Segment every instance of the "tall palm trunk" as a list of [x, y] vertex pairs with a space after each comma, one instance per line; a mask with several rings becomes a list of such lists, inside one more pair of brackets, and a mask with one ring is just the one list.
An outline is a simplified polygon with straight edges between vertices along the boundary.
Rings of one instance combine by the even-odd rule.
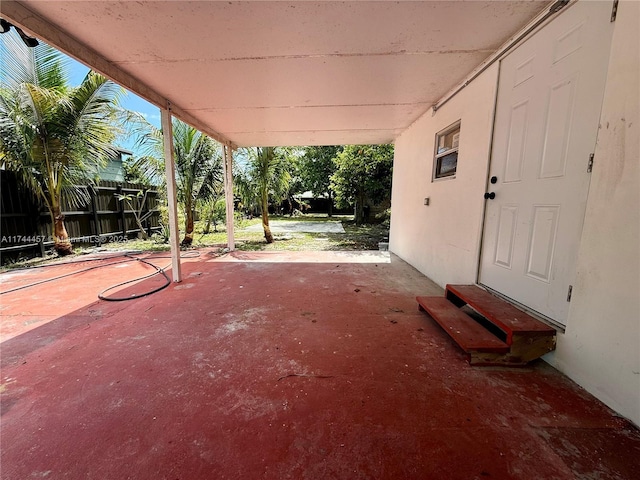
[[268, 192], [262, 192], [261, 199], [262, 223], [265, 239], [267, 243], [273, 243], [274, 239], [269, 225], [268, 206]]
[[193, 241], [194, 227], [194, 213], [192, 205], [187, 205], [186, 211], [185, 230], [185, 235], [180, 245], [186, 246], [190, 246]]
[[72, 247], [64, 222], [64, 215], [61, 210], [60, 205], [56, 203], [53, 205], [52, 212], [53, 233], [54, 241], [54, 248], [59, 255], [64, 256], [72, 253]]

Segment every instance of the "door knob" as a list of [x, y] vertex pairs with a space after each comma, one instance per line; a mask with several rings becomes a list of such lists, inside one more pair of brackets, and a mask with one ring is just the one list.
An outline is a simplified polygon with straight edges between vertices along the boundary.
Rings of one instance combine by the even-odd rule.
[[492, 200], [494, 199], [496, 195], [495, 192], [487, 192], [484, 194], [484, 198], [486, 199], [490, 199]]
[[496, 184], [498, 179], [496, 176], [492, 176], [490, 180], [491, 185], [492, 184]]

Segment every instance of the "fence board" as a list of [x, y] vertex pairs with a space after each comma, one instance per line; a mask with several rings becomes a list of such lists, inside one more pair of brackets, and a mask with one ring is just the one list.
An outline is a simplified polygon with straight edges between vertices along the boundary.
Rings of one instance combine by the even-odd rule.
[[[0, 234], [2, 241], [0, 248], [0, 259], [2, 263], [18, 256], [33, 256], [40, 253], [39, 244], [32, 239], [44, 239], [45, 246], [51, 244], [52, 227], [49, 212], [19, 183], [15, 172], [0, 170]], [[125, 182], [101, 181], [95, 189], [95, 208], [90, 200], [84, 205], [72, 205], [64, 198], [62, 204], [67, 232], [74, 243], [90, 243], [91, 236], [98, 243], [97, 232], [108, 239], [121, 238], [123, 234], [123, 216], [128, 239], [137, 234], [138, 228], [133, 211], [127, 205], [122, 212], [124, 202], [118, 201], [116, 194], [120, 192], [127, 194], [145, 190], [144, 186]], [[160, 225], [160, 213], [158, 209], [159, 195], [157, 190], [153, 189], [148, 192], [143, 212], [153, 211], [152, 215], [142, 224], [156, 230]], [[96, 216], [99, 228], [96, 230]]]

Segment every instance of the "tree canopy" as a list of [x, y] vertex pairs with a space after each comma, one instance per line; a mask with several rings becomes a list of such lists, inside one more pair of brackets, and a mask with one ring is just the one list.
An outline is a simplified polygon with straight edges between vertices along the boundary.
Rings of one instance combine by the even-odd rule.
[[310, 191], [316, 196], [327, 196], [329, 203], [329, 209], [328, 213], [331, 217], [334, 193], [331, 184], [331, 177], [336, 170], [335, 158], [342, 150], [343, 146], [309, 146], [304, 148], [304, 152], [299, 161], [299, 170], [303, 189]]
[[344, 147], [341, 146], [310, 146], [304, 148], [304, 152], [300, 159], [300, 168], [304, 188], [310, 191], [317, 196], [329, 194], [331, 190], [331, 182], [330, 178], [336, 170], [336, 166], [334, 160]]
[[348, 145], [339, 153], [335, 159], [336, 170], [331, 177], [331, 188], [336, 192], [336, 201], [339, 206], [355, 205], [355, 218], [357, 225], [367, 221], [365, 207], [366, 205], [380, 203], [390, 198], [394, 149], [392, 145]]

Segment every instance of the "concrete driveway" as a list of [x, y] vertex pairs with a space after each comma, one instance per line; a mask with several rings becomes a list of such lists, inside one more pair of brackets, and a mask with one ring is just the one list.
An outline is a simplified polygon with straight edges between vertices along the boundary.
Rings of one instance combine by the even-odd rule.
[[[317, 222], [313, 221], [295, 221], [290, 220], [286, 221], [278, 220], [271, 220], [269, 222], [272, 233], [295, 233], [299, 232], [310, 233], [321, 233], [344, 234], [345, 231], [340, 221]], [[262, 224], [256, 224], [244, 229], [244, 231], [253, 232], [262, 232]]]

